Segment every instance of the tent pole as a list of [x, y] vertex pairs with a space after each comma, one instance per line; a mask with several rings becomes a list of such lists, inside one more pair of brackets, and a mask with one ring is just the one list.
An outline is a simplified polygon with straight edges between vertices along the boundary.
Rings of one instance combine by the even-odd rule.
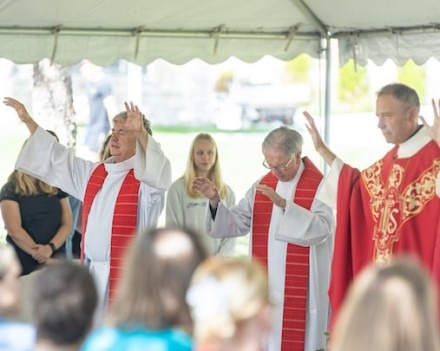
[[[324, 132], [324, 141], [328, 146], [330, 142], [330, 123], [331, 101], [331, 87], [332, 65], [332, 58], [331, 41], [330, 37], [325, 38], [326, 44], [324, 51], [325, 61], [325, 73], [324, 104], [324, 124], [323, 128]], [[328, 166], [324, 161], [324, 174], [327, 173]]]

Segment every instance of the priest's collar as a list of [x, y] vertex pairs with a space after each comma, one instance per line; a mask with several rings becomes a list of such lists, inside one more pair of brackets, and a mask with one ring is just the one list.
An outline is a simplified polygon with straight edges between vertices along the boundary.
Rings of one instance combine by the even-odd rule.
[[135, 156], [132, 156], [132, 157], [124, 161], [116, 163], [114, 162], [113, 157], [109, 157], [109, 158], [105, 160], [104, 165], [105, 165], [105, 169], [109, 172], [111, 172], [126, 171], [134, 168], [134, 162]]

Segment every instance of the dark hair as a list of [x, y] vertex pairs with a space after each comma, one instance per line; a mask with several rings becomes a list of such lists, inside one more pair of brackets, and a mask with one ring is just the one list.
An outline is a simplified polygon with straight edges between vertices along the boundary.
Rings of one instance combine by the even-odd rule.
[[79, 343], [83, 340], [91, 328], [95, 309], [97, 304], [97, 293], [94, 281], [88, 269], [70, 261], [63, 261], [43, 270], [34, 284], [33, 297], [33, 309], [37, 331], [37, 339], [47, 339], [58, 345], [69, 345]]
[[192, 323], [188, 306], [185, 301], [185, 295], [195, 268], [208, 256], [206, 250], [200, 240], [198, 234], [191, 230], [179, 228], [160, 228], [146, 231], [137, 236], [128, 253], [124, 270], [109, 317], [110, 325], [127, 328], [141, 326], [156, 330], [160, 330], [172, 327], [180, 328], [190, 333], [192, 332]]

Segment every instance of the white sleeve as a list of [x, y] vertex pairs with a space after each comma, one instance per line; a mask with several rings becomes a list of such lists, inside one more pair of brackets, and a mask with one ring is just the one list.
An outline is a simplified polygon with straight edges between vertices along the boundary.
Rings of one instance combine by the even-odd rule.
[[214, 221], [212, 220], [208, 201], [207, 218], [207, 227], [209, 235], [216, 238], [236, 237], [245, 235], [250, 232], [253, 208], [253, 204], [255, 196], [255, 183], [246, 193], [245, 197], [239, 201], [238, 205], [233, 205], [228, 209], [223, 200], [218, 205], [216, 216]]
[[185, 220], [183, 210], [183, 202], [182, 195], [179, 191], [180, 189], [179, 185], [178, 180], [172, 184], [167, 193], [166, 210], [166, 226], [185, 226]]
[[154, 140], [152, 136], [148, 136], [148, 140], [146, 152], [144, 152], [142, 147], [139, 142], [137, 142], [136, 149], [134, 170], [135, 172], [135, 177], [144, 183], [156, 189], [167, 190], [171, 184], [171, 167], [170, 162], [163, 152], [159, 143]]
[[335, 158], [328, 173], [325, 177], [317, 193], [316, 198], [327, 205], [333, 209], [336, 209], [337, 193], [338, 182], [340, 173], [342, 168], [344, 164], [343, 161], [338, 158]]
[[40, 127], [38, 127], [34, 134], [30, 136], [19, 155], [15, 167], [18, 170], [59, 188], [65, 192], [79, 199], [83, 199], [88, 180], [92, 171], [97, 164], [74, 156], [74, 150], [68, 149], [57, 141], [52, 135]]
[[281, 218], [280, 225], [275, 235], [275, 239], [302, 246], [309, 246], [319, 244], [331, 238], [334, 232], [335, 226], [335, 222], [333, 212], [331, 208], [319, 200], [315, 198], [312, 204], [310, 211], [292, 202], [288, 202], [284, 213]]

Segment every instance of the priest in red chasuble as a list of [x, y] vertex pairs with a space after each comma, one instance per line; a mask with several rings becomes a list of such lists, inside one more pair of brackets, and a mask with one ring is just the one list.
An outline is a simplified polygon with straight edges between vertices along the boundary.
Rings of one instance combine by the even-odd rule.
[[214, 184], [207, 178], [199, 177], [194, 180], [194, 187], [209, 199], [209, 209], [207, 219], [207, 227], [210, 235], [218, 238], [233, 237], [250, 234], [251, 257], [266, 266], [268, 274], [270, 298], [274, 305], [272, 327], [272, 332], [268, 340], [262, 341], [262, 350], [267, 345], [269, 351], [283, 351], [298, 350], [315, 351], [319, 349], [325, 349], [328, 324], [329, 303], [327, 294], [333, 243], [334, 221], [332, 209], [314, 197], [322, 179], [322, 174], [307, 157], [302, 157], [302, 136], [296, 131], [287, 127], [280, 127], [270, 132], [263, 142], [262, 151], [264, 157], [263, 166], [270, 171], [254, 183], [240, 202], [229, 209], [221, 199]]
[[420, 105], [417, 93], [411, 87], [397, 83], [384, 86], [378, 93], [376, 104], [377, 123], [386, 141], [394, 146], [382, 158], [363, 171], [359, 171], [342, 162], [324, 143], [309, 113], [304, 113], [316, 149], [331, 167], [317, 198], [337, 209], [337, 215], [334, 256], [332, 264], [332, 277], [329, 289], [333, 322], [344, 299], [348, 287], [353, 278], [364, 267], [373, 262], [379, 265], [385, 265], [391, 258], [401, 255], [415, 256], [430, 271], [435, 279], [440, 283], [440, 201], [437, 190], [438, 176], [440, 168], [440, 124], [436, 106], [434, 105], [435, 118], [433, 126], [428, 125], [422, 117], [419, 125], [419, 113]]

